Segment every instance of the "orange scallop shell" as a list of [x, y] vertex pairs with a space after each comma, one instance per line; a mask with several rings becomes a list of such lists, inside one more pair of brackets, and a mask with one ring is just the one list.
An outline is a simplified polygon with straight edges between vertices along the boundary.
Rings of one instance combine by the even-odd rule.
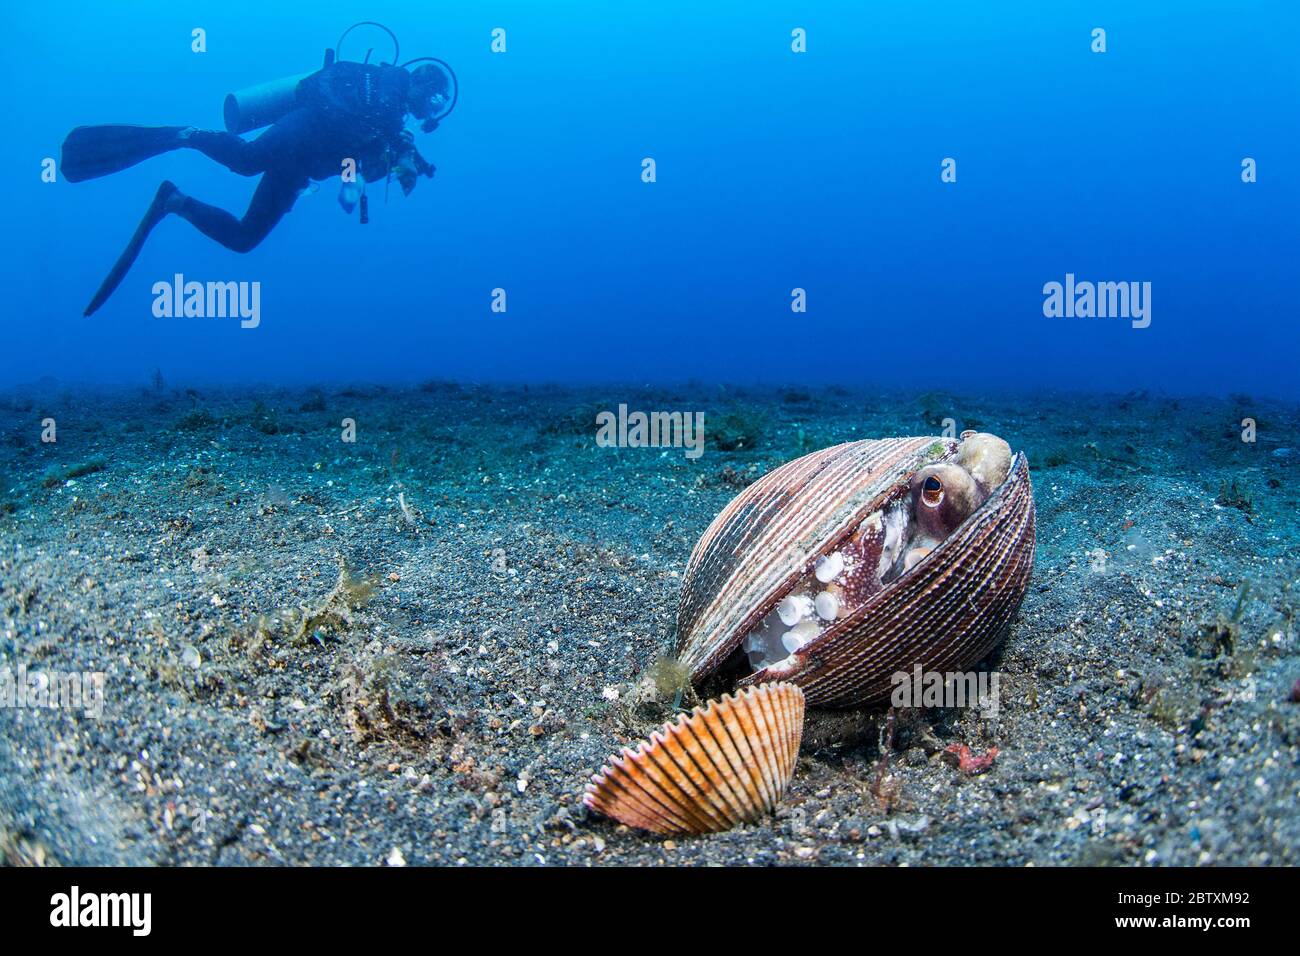
[[767, 683], [713, 700], [667, 724], [636, 747], [611, 758], [586, 787], [583, 804], [625, 824], [663, 834], [722, 832], [738, 823], [755, 821], [779, 804], [793, 773], [802, 736], [805, 704], [803, 690], [791, 683]]

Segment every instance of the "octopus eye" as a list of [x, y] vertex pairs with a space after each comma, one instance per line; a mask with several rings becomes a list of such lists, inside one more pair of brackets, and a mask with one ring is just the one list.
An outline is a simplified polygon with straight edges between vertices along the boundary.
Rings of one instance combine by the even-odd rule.
[[921, 496], [924, 503], [931, 507], [936, 507], [942, 502], [944, 495], [942, 482], [935, 475], [931, 475], [926, 477], [922, 485], [921, 492]]

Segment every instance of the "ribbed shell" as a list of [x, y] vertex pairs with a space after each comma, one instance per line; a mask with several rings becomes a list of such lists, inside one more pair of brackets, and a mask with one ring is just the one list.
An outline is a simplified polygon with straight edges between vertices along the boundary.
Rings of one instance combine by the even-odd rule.
[[[888, 492], [905, 483], [941, 438], [898, 438], [852, 442], [821, 450], [782, 465], [749, 486], [723, 509], [703, 534], [692, 553], [684, 576], [678, 616], [678, 655], [695, 680], [718, 666], [803, 574], [812, 569], [815, 559], [855, 529]], [[954, 449], [956, 442], [943, 442], [944, 451]]]
[[586, 787], [583, 804], [625, 824], [663, 834], [718, 832], [769, 813], [780, 801], [791, 778], [801, 741], [805, 705], [803, 692], [791, 683], [768, 683], [711, 701], [666, 725], [646, 741], [611, 758]]
[[[1034, 551], [1034, 505], [1026, 460], [1017, 454], [1008, 478], [968, 520], [910, 571], [783, 662], [747, 678], [745, 684], [787, 679], [804, 688], [809, 705], [848, 706], [878, 702], [890, 696], [892, 674], [921, 665], [924, 670], [966, 670], [987, 655], [1016, 611], [1027, 587]], [[686, 571], [678, 620], [679, 654], [695, 680], [717, 667], [821, 555], [838, 543], [934, 455], [936, 441], [949, 453], [956, 442], [929, 437], [857, 442], [826, 449], [785, 464], [739, 494], [712, 523], [693, 552]]]

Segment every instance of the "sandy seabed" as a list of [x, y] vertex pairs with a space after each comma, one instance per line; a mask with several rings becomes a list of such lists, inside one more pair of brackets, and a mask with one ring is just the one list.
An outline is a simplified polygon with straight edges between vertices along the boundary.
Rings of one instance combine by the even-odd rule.
[[[1295, 584], [1300, 563], [1297, 466], [1300, 408], [1251, 399], [1175, 400], [1145, 394], [994, 396], [786, 389], [421, 387], [278, 390], [76, 389], [45, 383], [0, 394], [0, 673], [103, 674], [103, 709], [0, 707], [0, 858], [9, 863], [118, 864], [1116, 864], [1297, 864], [1300, 856], [1300, 705], [1290, 700], [1300, 673]], [[775, 815], [723, 834], [663, 841], [587, 812], [582, 786], [610, 753], [657, 728], [674, 704], [643, 677], [672, 648], [680, 578], [694, 541], [731, 496], [782, 461], [846, 439], [939, 433], [946, 420], [999, 434], [1029, 458], [1039, 515], [1035, 572], [1021, 611], [987, 667], [1000, 673], [1000, 713], [936, 709], [899, 713], [886, 747], [884, 710], [812, 716], [791, 789]], [[619, 408], [704, 412], [706, 443], [698, 459], [679, 449], [597, 447], [596, 415]], [[983, 774], [964, 773], [944, 752], [956, 744], [998, 756]], [[1242, 419], [1256, 421], [1256, 442], [1242, 442]], [[41, 442], [44, 419], [54, 419], [57, 442]]]

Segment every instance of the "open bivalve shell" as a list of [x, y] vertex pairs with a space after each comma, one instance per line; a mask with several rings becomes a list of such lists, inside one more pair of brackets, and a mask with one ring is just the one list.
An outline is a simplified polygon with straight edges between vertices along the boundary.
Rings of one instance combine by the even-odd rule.
[[713, 521], [694, 548], [684, 575], [678, 618], [678, 655], [695, 683], [715, 671], [742, 664], [742, 686], [777, 681], [799, 684], [813, 707], [856, 707], [888, 701], [898, 673], [966, 671], [987, 656], [1005, 633], [1026, 592], [1034, 562], [1035, 511], [1027, 460], [994, 434], [965, 431], [959, 439], [936, 436], [861, 440], [817, 451], [776, 468], [738, 494]]
[[801, 688], [789, 683], [766, 683], [710, 702], [666, 725], [634, 749], [624, 748], [621, 755], [612, 757], [586, 787], [584, 805], [628, 825], [662, 834], [701, 833], [723, 831], [741, 822], [751, 822], [774, 809], [782, 798], [793, 773], [802, 736], [805, 702]]

